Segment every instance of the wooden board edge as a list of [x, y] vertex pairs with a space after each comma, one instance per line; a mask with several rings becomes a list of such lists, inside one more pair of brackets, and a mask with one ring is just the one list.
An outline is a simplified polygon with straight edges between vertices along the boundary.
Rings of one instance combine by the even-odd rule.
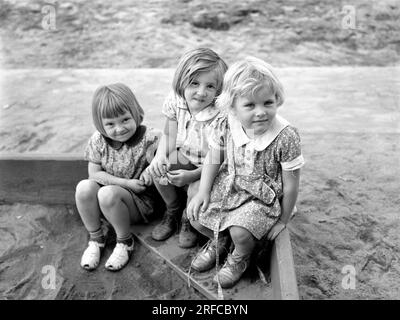
[[37, 154], [29, 153], [27, 154], [0, 154], [0, 202], [7, 203], [18, 202], [36, 204], [40, 203], [55, 204], [74, 204], [75, 187], [80, 180], [87, 178], [87, 162], [83, 160], [83, 157], [78, 155], [58, 154]]
[[29, 161], [35, 160], [36, 161], [40, 160], [45, 161], [74, 161], [83, 160], [82, 154], [76, 153], [0, 153], [0, 161], [5, 160]]
[[208, 299], [211, 300], [216, 300], [217, 298], [216, 296], [212, 294], [209, 290], [205, 289], [201, 284], [197, 282], [197, 280], [192, 277], [188, 277], [187, 273], [185, 272], [178, 266], [171, 261], [171, 259], [162, 256], [159, 251], [158, 251], [152, 246], [142, 237], [136, 233], [134, 233], [135, 238], [139, 241], [139, 243], [152, 252], [163, 259], [186, 283], [188, 286], [190, 280], [190, 285], [192, 286], [199, 292]]
[[272, 249], [270, 265], [272, 286], [274, 299], [281, 300], [299, 300], [299, 296], [295, 271], [292, 249], [290, 239], [290, 235], [288, 229], [284, 229], [275, 240]]

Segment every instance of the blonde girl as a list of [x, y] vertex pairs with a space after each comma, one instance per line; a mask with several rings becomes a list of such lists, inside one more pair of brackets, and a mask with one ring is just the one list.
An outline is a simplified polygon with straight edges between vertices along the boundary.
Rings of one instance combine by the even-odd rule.
[[179, 188], [187, 192], [188, 202], [197, 191], [203, 162], [208, 150], [208, 139], [210, 125], [218, 118], [219, 112], [215, 105], [215, 100], [222, 90], [223, 77], [227, 67], [226, 63], [212, 50], [207, 48], [198, 48], [187, 52], [181, 57], [173, 79], [173, 90], [165, 100], [162, 109], [165, 119], [164, 131], [156, 154], [149, 167], [149, 171], [155, 179], [155, 185], [166, 204], [166, 211], [161, 222], [153, 229], [152, 236], [154, 240], [164, 240], [171, 236], [178, 227], [180, 215], [182, 214], [181, 230], [179, 236], [179, 246], [187, 248], [196, 245], [197, 235], [193, 231], [187, 218], [186, 212], [181, 213], [186, 206], [179, 194]]
[[152, 178], [145, 170], [157, 146], [158, 138], [154, 131], [141, 124], [143, 120], [143, 110], [130, 89], [125, 84], [117, 83], [98, 88], [95, 92], [92, 103], [92, 114], [94, 124], [97, 130], [91, 137], [86, 148], [84, 157], [88, 162], [88, 179], [83, 180], [77, 184], [75, 198], [78, 211], [85, 227], [91, 236], [88, 245], [81, 258], [81, 266], [88, 270], [94, 270], [99, 264], [102, 250], [105, 246], [105, 239], [101, 225], [101, 216], [105, 217], [115, 230], [117, 241], [115, 248], [105, 264], [106, 269], [113, 271], [121, 270], [127, 263], [132, 253], [134, 244], [130, 229], [130, 224], [149, 221], [154, 211], [155, 198], [157, 193], [152, 184]]
[[217, 101], [218, 106], [227, 111], [227, 116], [215, 126], [210, 141], [210, 151], [205, 160], [198, 193], [193, 198], [188, 207], [188, 215], [193, 227], [211, 239], [208, 246], [201, 250], [191, 264], [194, 269], [201, 272], [211, 268], [216, 264], [216, 259], [226, 250], [228, 232], [233, 242], [234, 249], [214, 279], [223, 288], [229, 288], [237, 283], [249, 265], [249, 260], [256, 243], [264, 237], [272, 240], [285, 228], [288, 223], [297, 198], [301, 168], [304, 164], [298, 131], [283, 118], [276, 113], [284, 101], [283, 87], [269, 65], [263, 61], [253, 57], [249, 57], [232, 65], [225, 74], [223, 91]]

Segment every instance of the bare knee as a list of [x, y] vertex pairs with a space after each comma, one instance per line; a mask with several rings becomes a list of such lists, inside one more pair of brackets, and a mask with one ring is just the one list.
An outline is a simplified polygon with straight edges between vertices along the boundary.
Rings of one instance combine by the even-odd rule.
[[86, 179], [81, 181], [80, 181], [76, 187], [75, 195], [76, 201], [84, 202], [87, 201], [92, 201], [96, 200], [97, 192], [99, 188], [99, 186], [96, 181]]
[[118, 204], [121, 200], [121, 198], [115, 186], [105, 186], [101, 188], [98, 191], [97, 195], [100, 207], [105, 209], [113, 207]]
[[234, 243], [237, 244], [241, 245], [242, 244], [247, 244], [250, 242], [256, 241], [255, 240], [253, 236], [249, 231], [244, 228], [235, 226], [234, 226], [229, 229], [231, 237]]

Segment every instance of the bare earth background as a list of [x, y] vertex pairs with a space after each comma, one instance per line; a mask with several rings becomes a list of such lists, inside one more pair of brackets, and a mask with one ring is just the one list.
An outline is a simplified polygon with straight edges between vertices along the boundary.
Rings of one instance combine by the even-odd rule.
[[[160, 105], [168, 89], [174, 67], [183, 51], [196, 46], [208, 46], [218, 52], [228, 63], [249, 54], [262, 58], [278, 68], [287, 91], [288, 98], [281, 113], [300, 129], [307, 164], [303, 171], [298, 206], [300, 211], [290, 227], [300, 294], [302, 299], [400, 299], [400, 286], [399, 155], [399, 98], [400, 78], [398, 65], [400, 52], [400, 1], [279, 1], [208, 1], [206, 5], [197, 0], [149, 1], [120, 1], [112, 5], [98, 1], [56, 2], [56, 30], [46, 31], [42, 27], [44, 1], [0, 1], [0, 149], [1, 153], [22, 152], [54, 152], [81, 153], [93, 129], [90, 117], [90, 99], [95, 88], [100, 84], [119, 80], [130, 85], [145, 108], [147, 124], [161, 129]], [[4, 263], [10, 252], [4, 241], [0, 248], [0, 293], [8, 292], [8, 298], [33, 297], [22, 293], [19, 280], [25, 271], [15, 263], [12, 267], [15, 278], [9, 277]], [[341, 285], [344, 276], [341, 272], [345, 265], [353, 265], [357, 273], [356, 290], [344, 290]], [[343, 5], [353, 5], [356, 10], [357, 29], [341, 28]], [[3, 206], [3, 224], [11, 228], [13, 224], [7, 217], [12, 210]], [[77, 265], [73, 265], [67, 274], [74, 274]], [[161, 68], [136, 71], [131, 68]], [[76, 242], [73, 250], [81, 251]]]

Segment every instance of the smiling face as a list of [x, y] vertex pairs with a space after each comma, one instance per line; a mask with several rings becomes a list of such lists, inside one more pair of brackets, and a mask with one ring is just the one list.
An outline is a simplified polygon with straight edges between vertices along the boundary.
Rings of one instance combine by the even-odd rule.
[[277, 106], [275, 93], [271, 92], [268, 86], [263, 86], [253, 94], [250, 93], [244, 96], [238, 97], [234, 100], [233, 111], [234, 115], [237, 117], [246, 133], [249, 137], [253, 137], [261, 135], [269, 129], [276, 115], [278, 106]]
[[131, 138], [135, 134], [137, 127], [136, 123], [130, 112], [126, 111], [125, 113], [119, 116], [111, 118], [102, 118], [102, 124], [107, 135], [111, 139], [120, 142], [125, 142]]
[[208, 72], [202, 72], [195, 76], [193, 79], [184, 90], [184, 97], [188, 105], [189, 109], [191, 113], [195, 114], [199, 112], [210, 105], [213, 101], [216, 95], [217, 91], [217, 77], [215, 72], [210, 71]]

